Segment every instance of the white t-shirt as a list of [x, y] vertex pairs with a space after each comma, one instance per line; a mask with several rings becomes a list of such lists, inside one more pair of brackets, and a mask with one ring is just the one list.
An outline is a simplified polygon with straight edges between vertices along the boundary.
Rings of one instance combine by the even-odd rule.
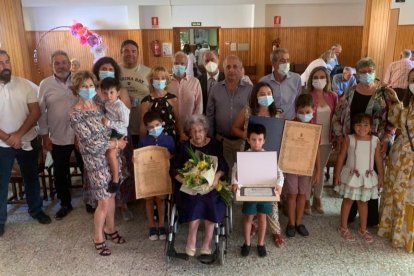
[[196, 59], [194, 55], [195, 54], [190, 53], [186, 56], [188, 57], [188, 62], [186, 70], [186, 75], [189, 76], [194, 76], [194, 63], [197, 63]]
[[[23, 124], [29, 114], [28, 104], [33, 103], [37, 103], [38, 101], [37, 95], [38, 87], [28, 80], [18, 77], [12, 76], [11, 81], [6, 84], [0, 83], [0, 129], [6, 133], [11, 133], [17, 131]], [[22, 137], [22, 142], [27, 142], [31, 141], [37, 137], [37, 133], [34, 126]], [[0, 147], [9, 147], [5, 142], [0, 139]]]
[[325, 107], [318, 106], [317, 111], [317, 124], [322, 124], [321, 140], [320, 144], [323, 145], [330, 144], [330, 120], [331, 110], [329, 106], [330, 105], [323, 106]]
[[131, 134], [135, 135], [139, 135], [139, 125], [140, 121], [139, 114], [139, 108], [141, 100], [150, 93], [147, 77], [150, 74], [151, 70], [150, 68], [142, 64], [138, 64], [137, 66], [131, 69], [125, 68], [121, 65], [121, 75], [120, 80], [122, 87], [126, 88], [130, 97], [132, 105], [130, 115], [129, 126], [129, 130]]

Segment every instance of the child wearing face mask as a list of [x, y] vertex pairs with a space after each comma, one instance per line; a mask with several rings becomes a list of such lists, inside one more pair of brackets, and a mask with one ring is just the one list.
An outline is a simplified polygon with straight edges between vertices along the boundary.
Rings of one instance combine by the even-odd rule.
[[[286, 228], [286, 236], [290, 238], [294, 237], [297, 231], [301, 236], [308, 236], [309, 233], [302, 221], [304, 213], [306, 198], [306, 194], [310, 187], [311, 183], [311, 177], [287, 173], [285, 173], [285, 180], [284, 191], [287, 195], [287, 202], [288, 224]], [[308, 94], [302, 94], [297, 98], [296, 107], [297, 112], [295, 120], [305, 123], [310, 123], [313, 117], [314, 107], [312, 96]], [[314, 177], [314, 182], [317, 183], [319, 182], [320, 169], [319, 150], [318, 151], [315, 164]]]
[[[175, 144], [173, 138], [165, 133], [162, 124], [162, 119], [159, 113], [150, 111], [145, 113], [143, 119], [144, 124], [148, 131], [148, 134], [142, 137], [139, 143], [139, 147], [152, 146], [158, 146], [165, 147], [169, 152], [172, 157], [175, 152]], [[158, 240], [166, 240], [166, 230], [164, 226], [165, 212], [165, 196], [157, 196], [155, 197], [146, 198], [146, 211], [147, 217], [149, 224], [149, 239], [153, 241]], [[154, 219], [154, 204], [156, 204], [158, 213], [158, 230], [156, 223]]]
[[[126, 106], [119, 98], [121, 86], [119, 81], [113, 78], [108, 77], [101, 80], [100, 88], [105, 98], [105, 116], [102, 120], [102, 123], [111, 129], [111, 140], [118, 142], [117, 140], [127, 136], [127, 129], [129, 122], [129, 116], [130, 110]], [[112, 177], [112, 181], [109, 186], [108, 191], [112, 193], [116, 192], [119, 188], [119, 174], [118, 151], [117, 147], [114, 149], [108, 149], [106, 155], [110, 168]]]
[[[182, 129], [178, 121], [179, 116], [178, 111], [178, 98], [174, 95], [168, 92], [167, 91], [167, 87], [170, 81], [169, 75], [166, 69], [162, 66], [158, 66], [152, 70], [148, 77], [150, 85], [150, 95], [143, 98], [141, 102], [140, 113], [141, 122], [143, 122], [143, 117], [146, 112], [150, 111], [154, 111], [160, 114], [165, 132], [176, 140], [177, 136], [183, 134]], [[141, 124], [140, 136], [144, 136], [147, 131], [144, 124]]]

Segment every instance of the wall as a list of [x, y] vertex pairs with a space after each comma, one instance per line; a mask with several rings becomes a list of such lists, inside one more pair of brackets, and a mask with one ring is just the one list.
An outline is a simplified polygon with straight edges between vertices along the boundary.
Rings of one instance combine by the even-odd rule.
[[281, 26], [286, 27], [322, 26], [362, 26], [364, 19], [364, 3], [345, 3], [343, 4], [318, 4], [296, 5], [266, 5], [265, 13], [266, 17], [266, 27], [274, 27], [274, 16], [281, 16]]
[[412, 0], [406, 0], [406, 2], [402, 3], [397, 3], [394, 1], [391, 2], [391, 9], [396, 9], [396, 8], [400, 9], [400, 13], [398, 25], [414, 25], [414, 18], [413, 14], [414, 8], [414, 1]]

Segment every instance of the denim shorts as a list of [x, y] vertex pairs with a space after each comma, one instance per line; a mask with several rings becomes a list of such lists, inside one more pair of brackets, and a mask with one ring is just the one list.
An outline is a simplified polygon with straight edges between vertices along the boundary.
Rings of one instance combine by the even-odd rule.
[[271, 214], [272, 212], [272, 203], [270, 202], [244, 202], [243, 204], [242, 213], [246, 215], [253, 215], [257, 213], [267, 214]]

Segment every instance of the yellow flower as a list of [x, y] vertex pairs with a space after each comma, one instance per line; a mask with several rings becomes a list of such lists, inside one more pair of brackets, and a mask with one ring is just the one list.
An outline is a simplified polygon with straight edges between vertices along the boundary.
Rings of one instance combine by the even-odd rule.
[[217, 186], [216, 189], [219, 193], [222, 189], [223, 187], [223, 185], [221, 181], [220, 181], [219, 181]]
[[200, 170], [204, 170], [208, 165], [208, 163], [206, 161], [202, 160], [197, 164], [197, 165]]

